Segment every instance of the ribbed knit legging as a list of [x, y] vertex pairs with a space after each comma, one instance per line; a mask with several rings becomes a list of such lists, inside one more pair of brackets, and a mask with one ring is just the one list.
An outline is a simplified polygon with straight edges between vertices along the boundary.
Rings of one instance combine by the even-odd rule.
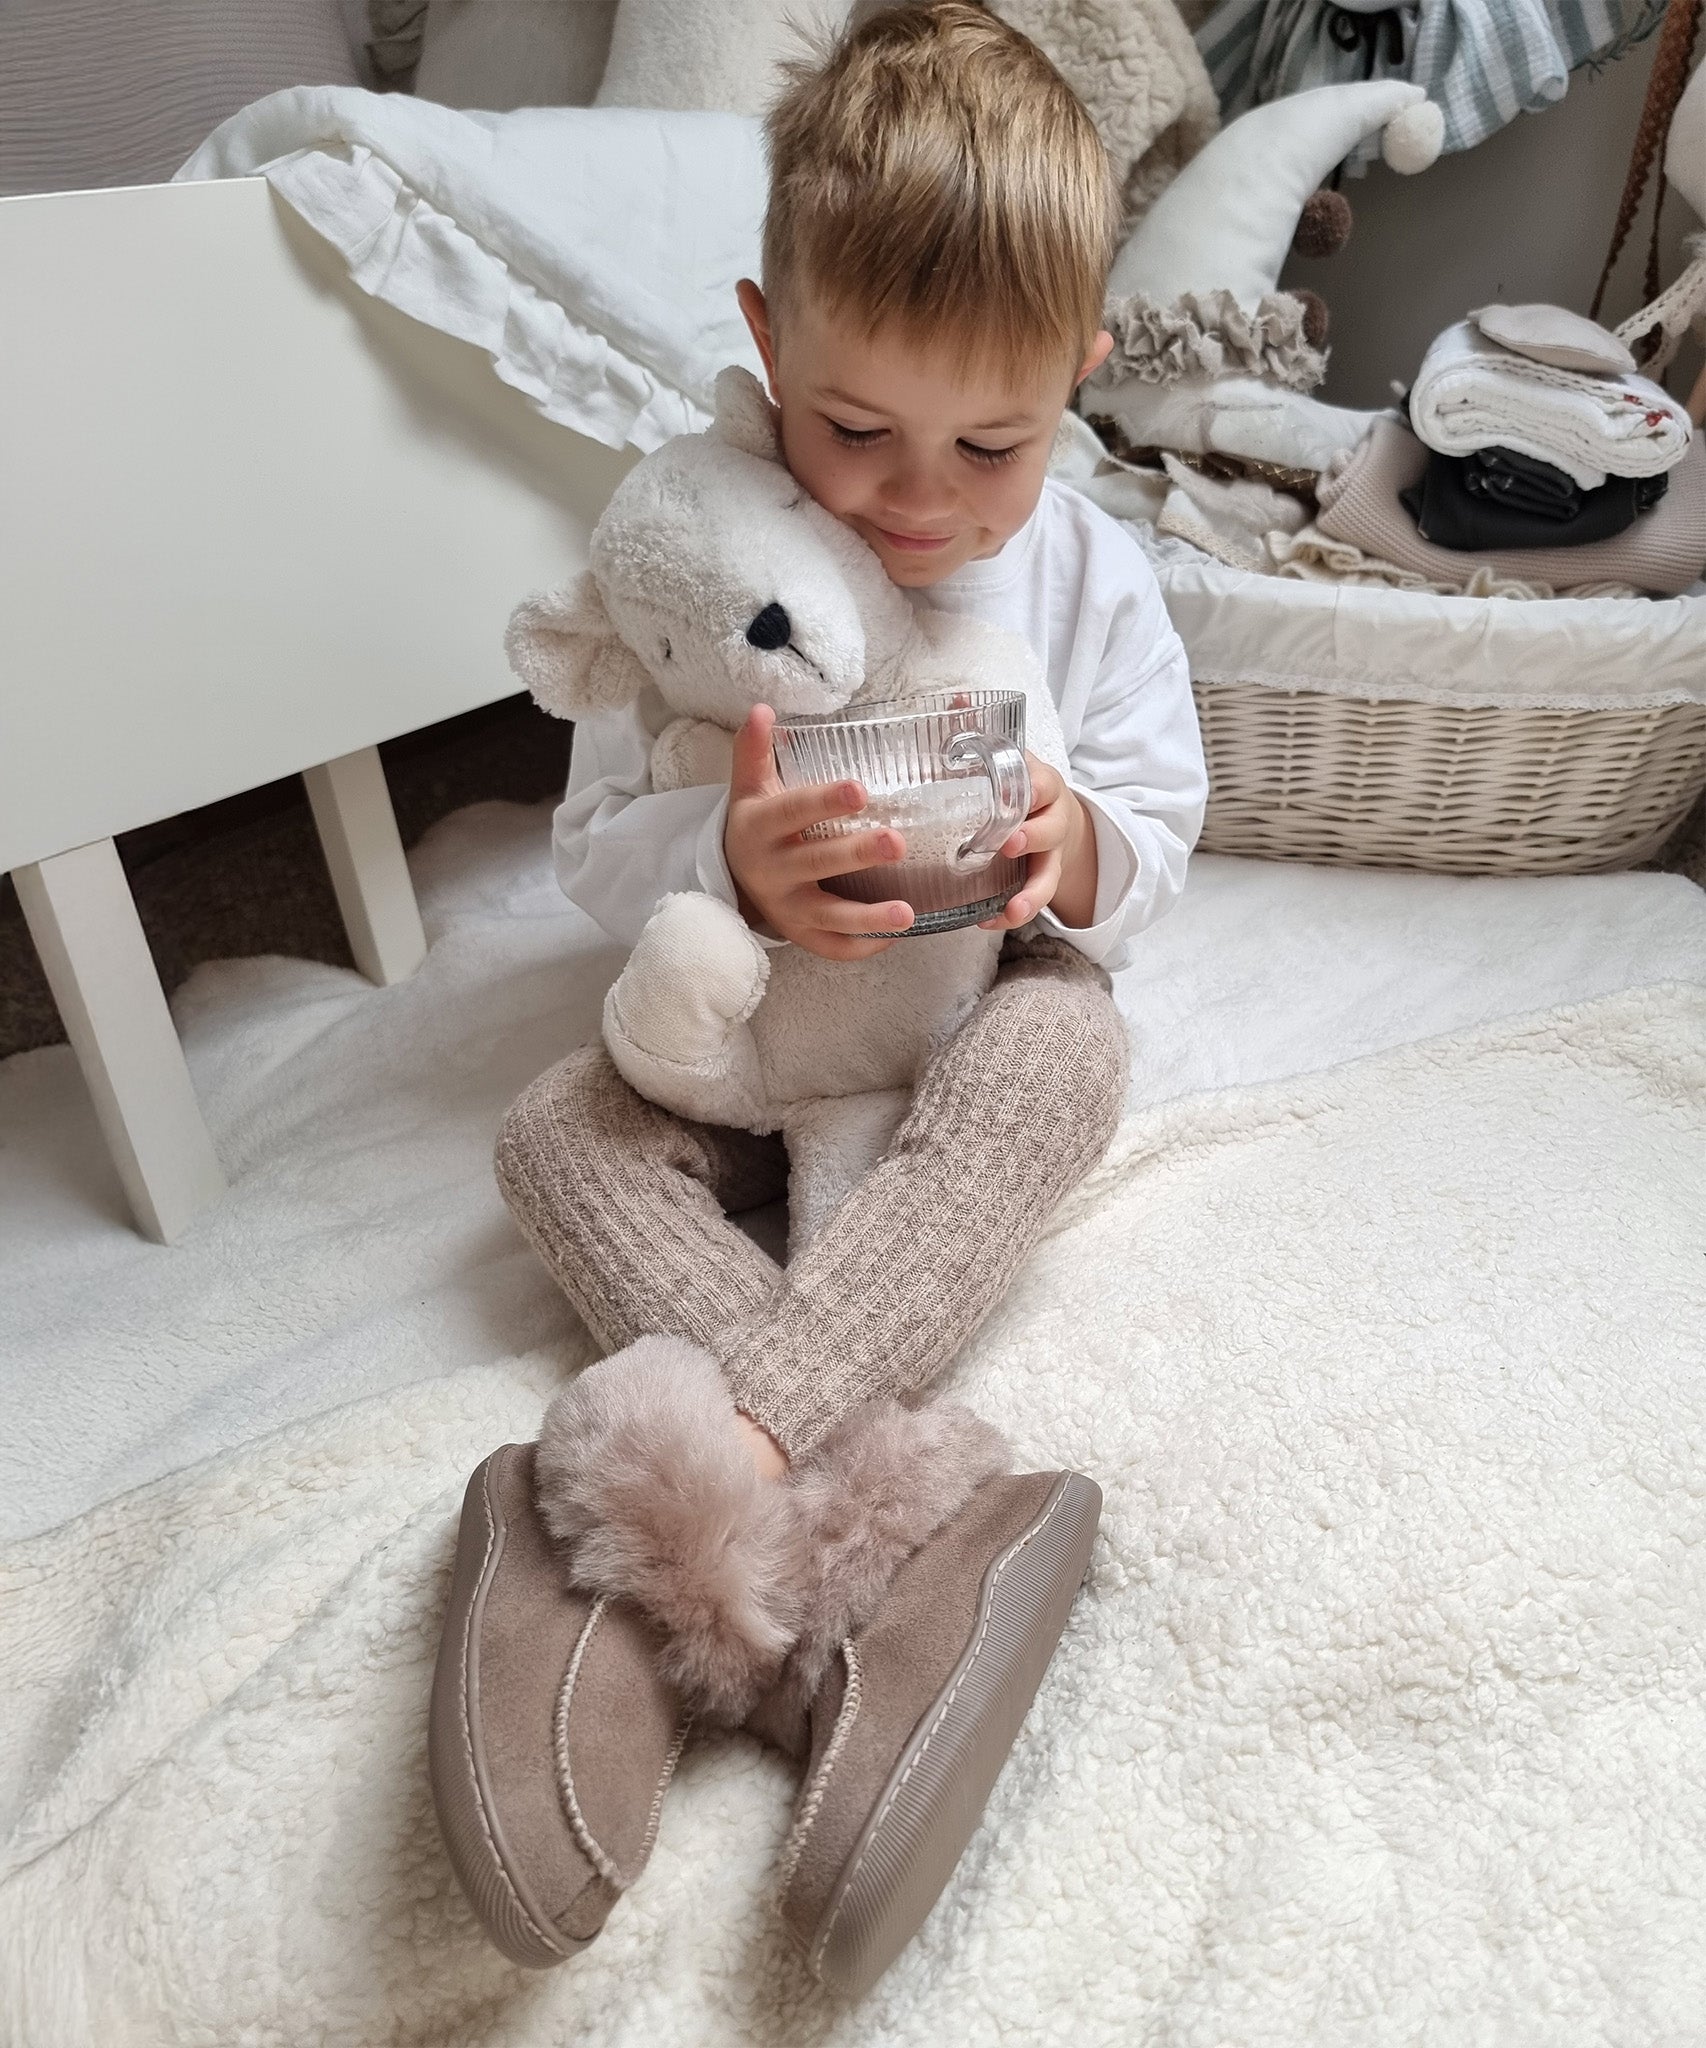
[[928, 1067], [888, 1152], [784, 1270], [728, 1218], [785, 1194], [788, 1162], [780, 1139], [684, 1120], [643, 1099], [618, 1073], [600, 1044], [581, 1049], [531, 1083], [506, 1116], [496, 1145], [496, 1177], [514, 1216], [596, 1338], [613, 1351], [648, 1333], [673, 1333], [701, 1344], [719, 1359], [736, 1402], [795, 1456], [811, 1448], [859, 1401], [920, 1388], [944, 1367], [998, 1301], [1061, 1199], [1101, 1157], [1119, 1120], [1126, 1084], [1125, 1036], [1104, 975], [1062, 941], [1008, 944], [995, 985]]

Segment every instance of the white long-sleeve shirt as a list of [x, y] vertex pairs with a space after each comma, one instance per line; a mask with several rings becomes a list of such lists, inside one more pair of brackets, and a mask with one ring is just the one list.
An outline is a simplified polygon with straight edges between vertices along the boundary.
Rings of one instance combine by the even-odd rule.
[[[1111, 970], [1124, 964], [1131, 938], [1170, 907], [1182, 885], [1187, 857], [1201, 826], [1207, 783], [1185, 652], [1169, 620], [1147, 559], [1115, 521], [1072, 489], [1050, 478], [1030, 520], [994, 557], [972, 562], [934, 586], [910, 594], [916, 602], [976, 617], [1020, 634], [1040, 659], [1059, 712], [1075, 789], [1092, 811], [1098, 855], [1098, 883], [1091, 924], [1067, 927], [1045, 909], [1039, 923]], [[728, 791], [718, 784], [654, 794], [650, 781], [650, 744], [673, 714], [649, 688], [635, 706], [584, 718], [575, 729], [567, 793], [554, 819], [554, 851], [559, 884], [614, 940], [631, 947], [662, 895], [698, 888], [734, 906], [737, 893], [722, 850]]]

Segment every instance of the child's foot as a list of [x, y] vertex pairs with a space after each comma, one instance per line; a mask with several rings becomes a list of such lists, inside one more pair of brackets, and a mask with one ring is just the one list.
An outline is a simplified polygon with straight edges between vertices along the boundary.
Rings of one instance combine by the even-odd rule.
[[[1051, 1657], [1090, 1559], [1101, 1503], [1101, 1492], [1088, 1478], [1069, 1472], [991, 1478], [965, 1508], [902, 1565], [872, 1621], [840, 1646], [805, 1708], [803, 1728], [755, 1716], [754, 1731], [809, 1744], [801, 1795], [781, 1864], [782, 1915], [814, 1975], [833, 1991], [857, 1997], [875, 1982], [923, 1925], [973, 1833]], [[766, 1705], [787, 1712], [783, 1688]]]
[[464, 1501], [450, 1601], [434, 1679], [429, 1726], [429, 1771], [441, 1830], [460, 1883], [489, 1937], [511, 1960], [537, 1968], [557, 1964], [586, 1946], [649, 1858], [662, 1799], [686, 1731], [681, 1704], [656, 1673], [656, 1636], [634, 1607], [570, 1590], [534, 1507], [535, 1445], [507, 1445], [493, 1454], [473, 1474]]
[[[539, 1512], [527, 1526], [558, 1545], [513, 1582], [518, 1606], [532, 1599], [536, 1621], [570, 1598], [632, 1620], [625, 1641], [650, 1645], [629, 1678], [636, 1697], [679, 1701], [698, 1720], [749, 1727], [805, 1763], [804, 1788], [782, 1864], [782, 1915], [820, 1981], [846, 1995], [868, 1989], [921, 1926], [968, 1842], [1059, 1638], [1090, 1557], [1102, 1496], [1075, 1472], [1008, 1476], [1008, 1450], [996, 1432], [953, 1403], [911, 1410], [890, 1399], [867, 1402], [777, 1481], [759, 1474], [753, 1425], [738, 1413], [710, 1354], [676, 1337], [647, 1337], [582, 1374], [548, 1409], [533, 1473]], [[621, 1766], [608, 1788], [639, 1853], [620, 1866], [625, 1879], [643, 1862], [668, 1770]], [[550, 1739], [538, 1711], [514, 1729], [516, 1776], [551, 1786]], [[452, 1613], [476, 1613], [464, 1576], [490, 1576], [476, 1525]], [[574, 1932], [609, 1908], [583, 1881], [572, 1919], [556, 1914], [554, 1933]], [[483, 1917], [507, 1952], [542, 1962], [499, 1932], [501, 1913], [469, 1886]], [[588, 1721], [588, 1742], [624, 1717], [615, 1687], [600, 1692], [611, 1722]], [[458, 1693], [441, 1659], [442, 1724], [454, 1731]], [[664, 1716], [646, 1753], [668, 1751]], [[614, 1740], [605, 1767], [615, 1771], [624, 1752]]]

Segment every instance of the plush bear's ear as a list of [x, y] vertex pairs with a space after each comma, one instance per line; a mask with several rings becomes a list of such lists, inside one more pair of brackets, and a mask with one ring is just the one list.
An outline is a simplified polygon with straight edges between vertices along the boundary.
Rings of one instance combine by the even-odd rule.
[[634, 700], [649, 680], [636, 655], [620, 640], [590, 570], [564, 589], [529, 596], [512, 613], [505, 636], [505, 650], [511, 667], [543, 709], [557, 717], [572, 719], [601, 708], [618, 708]]
[[781, 450], [777, 415], [757, 379], [743, 367], [729, 366], [718, 374], [714, 386], [715, 402], [711, 436], [744, 453], [780, 462]]

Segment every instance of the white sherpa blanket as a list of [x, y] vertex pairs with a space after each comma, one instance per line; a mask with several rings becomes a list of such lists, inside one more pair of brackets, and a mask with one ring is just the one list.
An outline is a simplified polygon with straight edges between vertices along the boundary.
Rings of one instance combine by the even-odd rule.
[[477, 1454], [529, 1430], [574, 1346], [380, 1393], [149, 1485], [5, 1551], [0, 1660], [15, 1690], [0, 1781], [0, 2035], [14, 2048], [335, 2042], [501, 2046], [1164, 2041], [1178, 2048], [1688, 2042], [1706, 2005], [1706, 1385], [1698, 1343], [1706, 1308], [1706, 995], [1648, 986], [1295, 1078], [1141, 1110], [959, 1368], [956, 1389], [1013, 1433], [1026, 1460], [1078, 1462], [1104, 1483], [1108, 1511], [1090, 1582], [983, 1827], [923, 1935], [861, 2008], [838, 2011], [810, 1989], [767, 1915], [765, 1887], [789, 1796], [780, 1765], [733, 1738], [698, 1749], [669, 1797], [653, 1864], [589, 1953], [545, 1977], [513, 1970], [480, 1940], [439, 1852], [425, 1785], [425, 1699], [462, 1480]]
[[1409, 394], [1409, 417], [1415, 433], [1429, 448], [1462, 457], [1489, 446], [1508, 447], [1566, 470], [1583, 489], [1597, 488], [1609, 475], [1649, 478], [1674, 468], [1688, 452], [1693, 428], [1684, 406], [1650, 379], [1636, 375], [1596, 375], [1532, 360], [1499, 346], [1465, 320], [1446, 329], [1431, 343]]

